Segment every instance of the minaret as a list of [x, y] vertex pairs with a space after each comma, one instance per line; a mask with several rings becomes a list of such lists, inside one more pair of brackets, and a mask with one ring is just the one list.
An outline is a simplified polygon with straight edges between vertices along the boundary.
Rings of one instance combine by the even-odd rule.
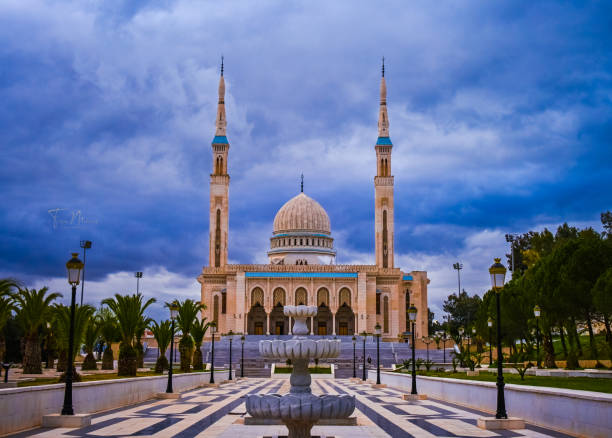
[[221, 267], [227, 265], [228, 235], [229, 211], [229, 184], [230, 178], [227, 171], [228, 150], [230, 146], [226, 136], [226, 119], [224, 98], [225, 94], [224, 68], [222, 56], [220, 77], [218, 91], [219, 96], [216, 120], [216, 130], [212, 145], [213, 168], [210, 177], [210, 208], [209, 231], [209, 263], [211, 267]]
[[375, 187], [375, 215], [376, 265], [383, 268], [394, 268], [394, 212], [393, 189], [394, 178], [391, 174], [392, 143], [389, 136], [389, 122], [387, 112], [385, 70], [383, 57], [381, 82], [380, 87], [380, 104], [378, 126], [378, 139], [375, 146], [377, 162], [377, 174], [374, 179]]

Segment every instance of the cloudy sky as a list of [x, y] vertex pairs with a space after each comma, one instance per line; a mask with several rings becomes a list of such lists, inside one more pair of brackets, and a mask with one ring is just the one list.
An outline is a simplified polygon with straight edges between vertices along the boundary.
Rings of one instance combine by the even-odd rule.
[[484, 293], [488, 283], [487, 269], [493, 258], [509, 252], [503, 235], [556, 226], [563, 222], [600, 229], [599, 213], [612, 208], [612, 6], [607, 2], [442, 2], [368, 1], [301, 2], [137, 1], [128, 2], [3, 0], [0, 4], [0, 263], [0, 275], [17, 277], [30, 287], [47, 286], [68, 295], [64, 264], [83, 238], [94, 242], [87, 256], [86, 301], [96, 305], [102, 297], [135, 290], [134, 271], [145, 271], [140, 290], [161, 300], [200, 296], [196, 276], [208, 260], [208, 191], [220, 56], [225, 55], [226, 100], [230, 149], [230, 262], [265, 262], [275, 212], [299, 190], [299, 174], [305, 174], [305, 191], [329, 211], [339, 263], [373, 263], [373, 184], [381, 56], [385, 56], [395, 184], [396, 264], [405, 270], [428, 270], [430, 279], [430, 305], [439, 317], [442, 300], [457, 287], [453, 261], [464, 263], [462, 284], [469, 293]]

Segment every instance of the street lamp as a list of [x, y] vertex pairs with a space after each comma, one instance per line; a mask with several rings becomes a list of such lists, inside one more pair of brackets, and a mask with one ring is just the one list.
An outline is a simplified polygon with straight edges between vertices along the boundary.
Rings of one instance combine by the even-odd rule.
[[135, 273], [135, 277], [137, 278], [137, 295], [139, 292], [139, 281], [143, 276], [143, 272], [139, 272], [141, 271]]
[[91, 249], [92, 245], [91, 241], [84, 240], [86, 241], [80, 241], [80, 246], [83, 250], [83, 257], [84, 255], [83, 263], [82, 276], [81, 291], [80, 304], [82, 307], [83, 303], [84, 286], [85, 280], [85, 265], [84, 267], [86, 260], [86, 251], [87, 249]]
[[417, 313], [417, 308], [413, 305], [408, 309], [409, 319], [412, 325], [411, 330], [411, 339], [412, 361], [412, 387], [411, 394], [417, 394], [416, 379], [415, 354], [415, 324]]
[[505, 407], [503, 370], [503, 358], [501, 342], [501, 322], [500, 299], [500, 293], [504, 285], [506, 269], [501, 263], [501, 258], [495, 258], [495, 262], [489, 269], [492, 287], [495, 292], [496, 298], [497, 322], [497, 401], [496, 419], [508, 419]]
[[232, 380], [232, 343], [234, 335], [234, 334], [232, 330], [230, 330], [227, 337], [229, 340], [229, 369], [228, 380]]
[[461, 294], [460, 279], [460, 270], [463, 269], [463, 264], [457, 262], [453, 264], [453, 269], [457, 270], [458, 276], [458, 293]]
[[212, 341], [211, 346], [211, 362], [210, 379], [209, 383], [214, 385], [214, 343], [216, 328], [216, 322], [214, 321], [210, 323]]
[[427, 362], [429, 362], [429, 345], [432, 341], [432, 339], [428, 337], [424, 337], [420, 340], [422, 340], [422, 342], [426, 344], [427, 352]]
[[66, 264], [68, 279], [69, 284], [72, 286], [71, 305], [70, 320], [69, 343], [68, 354], [68, 364], [66, 372], [66, 382], [65, 387], [64, 402], [61, 415], [74, 415], [72, 403], [73, 364], [74, 359], [73, 355], [74, 345], [75, 306], [76, 294], [76, 288], [80, 280], [81, 271], [85, 265], [77, 257], [79, 253], [72, 253], [72, 257]]
[[541, 311], [540, 307], [537, 305], [535, 305], [534, 310], [534, 315], [536, 318], [536, 343], [537, 349], [536, 347], [537, 366], [538, 370], [540, 367], [540, 355], [539, 351], [540, 341], [539, 320], [540, 319]]
[[173, 359], [174, 347], [175, 325], [175, 321], [178, 315], [179, 308], [178, 303], [174, 302], [169, 305], [171, 322], [171, 339], [170, 358], [168, 375], [168, 379], [166, 393], [173, 393]]
[[492, 358], [492, 344], [491, 333], [491, 329], [493, 325], [493, 321], [491, 317], [489, 316], [487, 323], [489, 334], [489, 367], [491, 367], [493, 363]]
[[375, 334], [377, 342], [377, 379], [376, 384], [380, 384], [380, 358], [379, 347], [381, 332], [381, 327], [379, 323], [377, 323], [375, 327]]
[[367, 333], [364, 330], [361, 334], [361, 335], [363, 339], [363, 370], [362, 381], [366, 381], [366, 365], [365, 350]]
[[353, 335], [352, 339], [353, 347], [353, 378], [356, 378], [356, 346], [357, 338]]
[[240, 339], [241, 341], [241, 377], [244, 377], [244, 349], [245, 337], [243, 334]]
[[[465, 331], [464, 327], [462, 325], [460, 328], [459, 326], [458, 332], [460, 337], [459, 341], [459, 345], [460, 351], [463, 350], [463, 335]], [[461, 365], [462, 367], [465, 366], [463, 359], [463, 355], [461, 355], [460, 358]]]
[[445, 344], [447, 340], [447, 335], [446, 331], [443, 331], [442, 333], [443, 351], [443, 361], [444, 365], [446, 363], [445, 356], [446, 349], [445, 348]]

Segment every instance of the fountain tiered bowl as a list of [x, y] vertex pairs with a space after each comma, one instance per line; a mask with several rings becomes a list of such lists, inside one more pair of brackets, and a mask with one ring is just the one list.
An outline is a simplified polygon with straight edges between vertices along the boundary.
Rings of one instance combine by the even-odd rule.
[[293, 365], [293, 370], [290, 378], [291, 388], [290, 393], [282, 396], [277, 394], [255, 395], [248, 395], [246, 402], [246, 410], [253, 418], [280, 419], [289, 429], [289, 438], [303, 438], [310, 437], [310, 430], [315, 423], [322, 419], [341, 419], [348, 418], [353, 412], [355, 408], [355, 400], [353, 396], [345, 395], [330, 395], [316, 396], [311, 394], [311, 378], [308, 368], [309, 359], [332, 358], [337, 357], [340, 353], [340, 340], [332, 339], [313, 340], [306, 337], [308, 331], [305, 319], [315, 316], [317, 312], [317, 306], [300, 306], [284, 306], [284, 314], [294, 318], [295, 322], [293, 329], [294, 337], [290, 340], [270, 340], [260, 341], [260, 353], [265, 359], [282, 360], [290, 359]]

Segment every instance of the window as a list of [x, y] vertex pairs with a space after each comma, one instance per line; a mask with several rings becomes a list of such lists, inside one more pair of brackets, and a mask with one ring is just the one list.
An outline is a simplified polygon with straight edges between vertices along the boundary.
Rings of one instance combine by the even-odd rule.
[[222, 296], [221, 305], [221, 312], [222, 314], [226, 314], [227, 298], [227, 294], [224, 290], [221, 295]]
[[377, 291], [376, 294], [376, 313], [378, 316], [381, 312], [381, 299], [380, 301], [381, 296], [380, 292]]
[[383, 222], [382, 245], [383, 267], [383, 268], [387, 268], [388, 266], [388, 246], [387, 241], [388, 241], [387, 218], [387, 210], [383, 210]]
[[218, 209], [216, 213], [216, 217], [215, 240], [215, 267], [219, 267], [220, 265], [221, 248], [221, 243], [220, 238], [221, 240], [220, 221], [220, 215], [221, 213], [219, 209]]

